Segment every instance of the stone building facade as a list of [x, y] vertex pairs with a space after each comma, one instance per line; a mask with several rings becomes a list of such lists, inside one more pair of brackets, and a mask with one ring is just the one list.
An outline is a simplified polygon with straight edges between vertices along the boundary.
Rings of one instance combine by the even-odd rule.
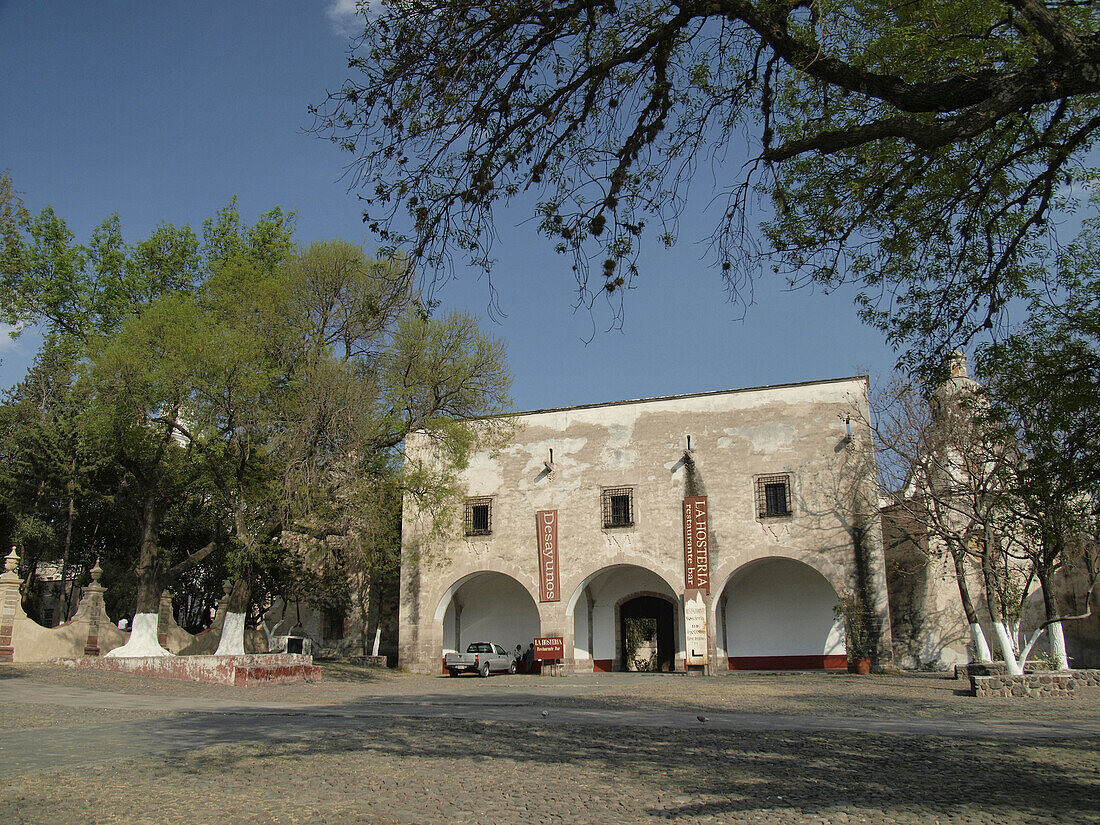
[[[855, 424], [867, 420], [867, 379], [851, 378], [543, 410], [509, 416], [517, 434], [497, 454], [477, 453], [460, 478], [466, 499], [459, 506], [462, 524], [451, 539], [434, 539], [411, 498], [405, 501], [400, 606], [400, 664], [418, 672], [440, 672], [443, 654], [479, 640], [524, 648], [536, 637], [561, 637], [566, 670], [604, 671], [651, 667], [667, 670], [846, 667], [845, 629], [833, 611], [843, 593], [860, 593], [873, 611], [878, 658], [889, 657], [890, 630], [870, 431]], [[638, 627], [647, 628], [646, 662], [630, 661], [638, 652], [625, 640]], [[410, 458], [430, 460], [431, 444], [414, 433], [405, 444]]]

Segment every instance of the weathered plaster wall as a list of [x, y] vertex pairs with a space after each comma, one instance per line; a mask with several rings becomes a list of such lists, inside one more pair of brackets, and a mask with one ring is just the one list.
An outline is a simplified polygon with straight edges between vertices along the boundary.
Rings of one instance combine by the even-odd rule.
[[[539, 611], [541, 634], [565, 636], [567, 658], [575, 651], [581, 661], [614, 657], [614, 602], [633, 588], [665, 593], [678, 599], [681, 618], [684, 575], [682, 504], [685, 495], [707, 495], [710, 515], [711, 659], [715, 661], [715, 600], [734, 572], [755, 559], [773, 556], [797, 560], [818, 572], [835, 593], [860, 587], [855, 536], [861, 535], [868, 560], [866, 575], [888, 639], [889, 631], [877, 509], [870, 505], [869, 479], [873, 469], [869, 432], [856, 428], [849, 436], [845, 419], [866, 420], [866, 381], [855, 378], [831, 381], [536, 412], [518, 415], [519, 434], [498, 455], [477, 455], [461, 478], [468, 495], [492, 497], [492, 536], [455, 539], [440, 546], [424, 546], [424, 529], [412, 501], [405, 501], [403, 532], [405, 549], [401, 599], [401, 664], [414, 669], [436, 671], [444, 645], [445, 602], [455, 582], [480, 571], [503, 572], [525, 588]], [[535, 512], [544, 509], [559, 510], [560, 601], [539, 604]], [[755, 512], [755, 475], [791, 473], [792, 516], [760, 520]], [[634, 526], [609, 530], [602, 527], [601, 488], [633, 487]], [[421, 458], [428, 445], [414, 435], [406, 443], [411, 456]], [[592, 652], [588, 647], [588, 599], [593, 598]], [[631, 566], [612, 576], [602, 572], [617, 566]], [[688, 435], [693, 451], [685, 462]], [[552, 472], [546, 469], [553, 450]]]

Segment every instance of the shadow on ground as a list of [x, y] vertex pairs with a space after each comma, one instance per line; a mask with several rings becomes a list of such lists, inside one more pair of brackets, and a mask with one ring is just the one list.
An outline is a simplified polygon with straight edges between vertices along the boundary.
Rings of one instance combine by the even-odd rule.
[[[520, 772], [537, 777], [569, 765], [569, 769], [610, 784], [628, 782], [642, 788], [659, 787], [679, 802], [645, 807], [650, 816], [681, 818], [787, 808], [820, 811], [889, 806], [951, 817], [963, 810], [1006, 811], [1034, 822], [1096, 822], [1100, 784], [1096, 741], [962, 741], [940, 737], [921, 738], [868, 734], [852, 735], [659, 729], [590, 728], [541, 720], [530, 725], [462, 720], [358, 720], [357, 730], [338, 729], [331, 719], [308, 731], [289, 732], [285, 719], [249, 719], [248, 726], [252, 742], [281, 743], [279, 747], [213, 755], [200, 761], [183, 757], [169, 757], [183, 773], [235, 771], [241, 759], [276, 763], [279, 770], [309, 764], [311, 756], [338, 755], [341, 761], [438, 762], [459, 759], [479, 763], [487, 777], [508, 773], [493, 767], [510, 763], [528, 767]], [[214, 719], [208, 732], [174, 719], [158, 723], [161, 735], [193, 737], [199, 741], [217, 738]]]

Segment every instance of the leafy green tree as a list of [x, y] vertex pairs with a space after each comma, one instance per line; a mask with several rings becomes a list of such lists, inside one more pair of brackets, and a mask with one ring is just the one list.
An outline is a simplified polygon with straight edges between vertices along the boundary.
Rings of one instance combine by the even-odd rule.
[[49, 339], [70, 338], [80, 357], [85, 357], [96, 336], [109, 336], [124, 319], [139, 313], [164, 294], [197, 289], [211, 269], [243, 255], [269, 269], [281, 263], [293, 248], [293, 216], [277, 207], [261, 215], [254, 225], [244, 225], [235, 198], [204, 224], [201, 240], [189, 226], [160, 225], [145, 239], [133, 245], [126, 243], [117, 213], [96, 226], [86, 243], [77, 243], [67, 224], [48, 207], [34, 217], [22, 212], [16, 222], [17, 230], [5, 239], [7, 266], [0, 273], [0, 321], [13, 325], [42, 324]]
[[389, 555], [392, 565], [394, 497], [385, 496], [403, 488], [434, 496], [452, 477], [440, 468], [401, 467], [400, 445], [412, 429], [430, 431], [458, 466], [480, 442], [454, 420], [501, 411], [507, 403], [508, 378], [501, 345], [483, 335], [469, 316], [430, 317], [416, 298], [407, 269], [399, 263], [368, 261], [360, 249], [342, 241], [308, 246], [283, 265], [269, 269], [261, 262], [234, 257], [215, 269], [198, 292], [169, 294], [123, 327], [113, 343], [123, 352], [141, 354], [128, 381], [150, 388], [141, 395], [151, 424], [177, 435], [200, 460], [231, 528], [230, 564], [235, 578], [220, 652], [241, 652], [244, 622], [257, 584], [284, 564], [288, 543], [298, 540], [348, 552], [368, 552], [363, 573]]
[[28, 216], [18, 192], [15, 189], [9, 173], [6, 170], [0, 173], [0, 278], [6, 277], [7, 274], [13, 272], [17, 264], [20, 241], [20, 226]]
[[83, 434], [80, 418], [85, 400], [74, 384], [76, 364], [73, 353], [58, 346], [47, 346], [40, 352], [27, 376], [0, 402], [0, 532], [5, 542], [20, 546], [24, 580], [24, 604], [30, 615], [36, 615], [37, 588], [32, 585], [41, 561], [61, 563], [62, 594], [61, 621], [65, 620], [71, 607], [71, 587], [121, 535], [109, 518], [101, 525], [99, 517], [113, 506], [111, 493], [119, 478], [112, 470], [110, 459], [95, 451]]
[[[609, 0], [521, 3], [408, 0], [371, 9], [348, 63], [354, 74], [315, 111], [317, 130], [353, 154], [354, 182], [365, 190], [365, 220], [386, 242], [410, 249], [415, 264], [437, 272], [457, 253], [490, 268], [496, 207], [533, 193], [541, 229], [572, 262], [582, 298], [620, 296], [635, 277], [639, 243], [647, 235], [672, 244], [689, 186], [704, 171], [716, 184], [707, 197], [723, 206], [710, 240], [714, 261], [733, 290], [742, 289], [764, 261], [794, 282], [857, 283], [863, 316], [938, 369], [944, 356], [982, 330], [1001, 325], [1006, 304], [1042, 275], [1052, 213], [1062, 203], [1065, 186], [1088, 176], [1088, 153], [1097, 135], [1098, 3], [1033, 0], [812, 2]], [[772, 208], [752, 211], [761, 198]]]
[[[209, 494], [189, 452], [181, 448], [171, 428], [153, 426], [149, 404], [165, 402], [163, 394], [149, 395], [155, 385], [133, 380], [145, 355], [141, 349], [127, 351], [114, 343], [126, 321], [142, 314], [164, 296], [197, 291], [210, 272], [230, 259], [250, 260], [270, 270], [292, 249], [292, 216], [277, 208], [261, 216], [253, 226], [243, 224], [235, 200], [205, 223], [201, 239], [188, 227], [160, 226], [147, 238], [132, 246], [124, 240], [117, 215], [103, 222], [85, 243], [77, 243], [63, 221], [48, 208], [35, 217], [19, 212], [13, 232], [5, 236], [5, 266], [0, 275], [0, 299], [4, 321], [17, 325], [40, 324], [45, 329], [45, 353], [66, 354], [66, 374], [58, 375], [50, 401], [59, 412], [48, 417], [49, 441], [74, 450], [77, 445], [98, 462], [111, 465], [110, 486], [97, 490], [98, 500], [110, 506], [97, 512], [105, 525], [122, 521], [135, 527], [131, 535], [115, 545], [130, 552], [103, 554], [108, 572], [137, 572], [137, 588], [112, 587], [112, 601], [128, 596], [135, 600], [123, 609], [141, 614], [155, 613], [162, 588], [224, 545], [225, 526], [218, 527], [219, 513], [209, 508], [196, 511], [194, 498]], [[4, 448], [37, 458], [41, 472], [77, 465], [77, 461], [40, 448], [48, 439], [25, 428], [11, 432]], [[28, 508], [26, 492], [12, 501], [16, 510]], [[30, 525], [63, 522], [56, 513]], [[69, 498], [70, 514], [81, 509]]]

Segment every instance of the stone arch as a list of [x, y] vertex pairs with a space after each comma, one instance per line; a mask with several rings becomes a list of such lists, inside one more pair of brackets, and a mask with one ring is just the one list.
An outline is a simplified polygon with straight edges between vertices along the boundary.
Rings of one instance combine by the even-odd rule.
[[855, 585], [855, 574], [854, 561], [851, 567], [838, 564], [822, 553], [810, 553], [780, 546], [775, 546], [753, 553], [749, 556], [734, 556], [712, 570], [712, 593], [721, 593], [735, 576], [742, 574], [746, 569], [760, 562], [775, 559], [782, 559], [797, 562], [813, 569], [823, 577], [837, 594], [851, 590]]
[[[643, 590], [620, 597], [614, 604], [614, 626], [616, 635], [615, 660], [619, 668], [625, 670], [629, 669], [623, 646], [623, 608], [632, 602], [649, 599], [664, 602], [668, 607], [667, 611], [658, 611], [663, 614], [654, 617], [658, 619], [657, 636], [658, 649], [657, 654], [659, 670], [667, 672], [675, 669], [676, 657], [679, 647], [677, 641], [680, 637], [680, 603], [678, 599], [665, 593], [651, 590]], [[667, 627], [662, 626], [663, 621], [669, 622]]]
[[[679, 617], [679, 594], [664, 575], [650, 567], [630, 562], [604, 565], [587, 573], [574, 588], [566, 606], [566, 619], [572, 619], [574, 664], [581, 671], [589, 668], [601, 672], [616, 670], [616, 661], [621, 659], [621, 607], [624, 601], [641, 593], [648, 593], [671, 602], [675, 607], [673, 615]], [[678, 657], [682, 644], [681, 623], [677, 617], [675, 623], [678, 632], [674, 639]]]
[[454, 581], [444, 592], [437, 605], [434, 620], [442, 633], [442, 655], [449, 650], [462, 650], [472, 641], [486, 641], [500, 644], [510, 651], [518, 645], [523, 649], [541, 633], [541, 619], [538, 607], [528, 587], [514, 577], [496, 570], [481, 570], [467, 573]]
[[598, 566], [589, 570], [574, 588], [570, 597], [566, 604], [565, 613], [567, 618], [573, 616], [578, 602], [586, 589], [597, 577], [612, 569], [630, 567], [644, 570], [656, 577], [667, 587], [670, 593], [677, 594], [677, 589], [670, 582], [669, 576], [648, 566], [627, 560], [621, 560]]
[[451, 584], [444, 589], [435, 600], [436, 608], [433, 618], [436, 622], [440, 621], [447, 604], [459, 587], [479, 575], [489, 573], [499, 574], [513, 580], [527, 591], [533, 601], [537, 601], [536, 583], [531, 578], [528, 572], [513, 565], [495, 565], [491, 566], [475, 565], [466, 565], [454, 571], [455, 578], [451, 579]]
[[728, 576], [714, 601], [719, 656], [723, 650], [730, 670], [773, 669], [840, 669], [846, 667], [843, 620], [837, 618], [832, 609], [838, 602], [837, 587], [819, 568], [802, 559], [779, 555], [771, 555], [747, 561]]

